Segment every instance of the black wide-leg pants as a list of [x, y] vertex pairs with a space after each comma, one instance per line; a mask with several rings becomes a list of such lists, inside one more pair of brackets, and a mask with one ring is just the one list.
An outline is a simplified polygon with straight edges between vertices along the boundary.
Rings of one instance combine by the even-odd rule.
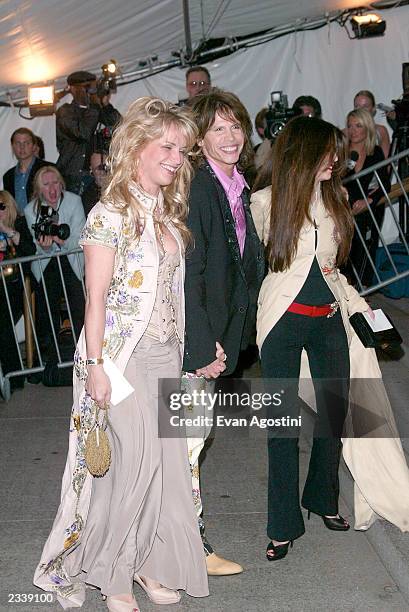
[[[348, 341], [339, 310], [333, 317], [312, 317], [286, 312], [270, 332], [262, 345], [261, 356], [262, 375], [266, 379], [280, 379], [279, 385], [284, 388], [285, 403], [279, 408], [271, 406], [269, 416], [273, 418], [283, 416], [283, 411], [294, 416], [296, 407], [299, 403], [297, 382], [300, 376], [301, 356], [303, 348], [307, 353], [316, 397], [317, 413], [314, 429], [314, 437], [308, 473], [302, 498], [302, 506], [320, 515], [336, 515], [338, 511], [339, 481], [338, 472], [341, 449], [341, 434], [348, 407], [349, 376], [350, 372]], [[298, 437], [284, 437], [283, 430], [278, 433], [269, 431], [268, 448], [269, 467], [268, 484], [268, 524], [267, 531], [269, 538], [279, 541], [292, 540], [301, 536], [305, 530], [299, 499], [299, 456]]]

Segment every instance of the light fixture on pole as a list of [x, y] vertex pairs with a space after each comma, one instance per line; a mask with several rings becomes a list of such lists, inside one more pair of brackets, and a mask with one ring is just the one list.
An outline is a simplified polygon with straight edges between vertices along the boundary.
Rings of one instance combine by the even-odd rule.
[[116, 60], [111, 59], [111, 60], [102, 66], [102, 70], [104, 75], [107, 77], [113, 77], [118, 75], [118, 68]]
[[111, 59], [110, 61], [102, 65], [102, 76], [98, 79], [97, 86], [97, 93], [100, 98], [111, 93], [115, 93], [117, 90], [116, 78], [120, 75], [120, 69], [115, 59]]
[[355, 37], [359, 39], [363, 38], [379, 36], [383, 36], [386, 28], [386, 21], [381, 18], [377, 13], [359, 13], [351, 16], [351, 22]]
[[48, 115], [52, 115], [55, 111], [54, 88], [54, 84], [28, 85], [28, 103], [31, 117]]

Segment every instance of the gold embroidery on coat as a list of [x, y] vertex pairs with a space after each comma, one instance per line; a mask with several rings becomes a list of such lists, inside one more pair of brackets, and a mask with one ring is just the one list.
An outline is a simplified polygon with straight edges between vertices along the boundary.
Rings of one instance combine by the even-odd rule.
[[143, 276], [142, 271], [138, 270], [133, 273], [131, 278], [128, 282], [128, 285], [133, 288], [137, 289], [142, 285], [143, 281]]
[[80, 431], [81, 425], [80, 420], [80, 416], [77, 415], [73, 417], [74, 425], [76, 430], [79, 431]]
[[69, 548], [77, 541], [79, 537], [79, 533], [77, 531], [76, 533], [72, 533], [64, 542], [64, 549], [68, 549]]

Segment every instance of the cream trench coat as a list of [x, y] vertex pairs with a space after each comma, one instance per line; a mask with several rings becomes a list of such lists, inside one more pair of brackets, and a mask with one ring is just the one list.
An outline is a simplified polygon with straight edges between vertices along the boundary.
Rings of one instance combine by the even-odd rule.
[[[394, 419], [390, 403], [385, 390], [375, 351], [364, 347], [350, 325], [348, 317], [357, 312], [364, 312], [369, 306], [336, 267], [337, 243], [334, 233], [335, 226], [319, 198], [311, 211], [317, 227], [307, 221], [301, 231], [296, 257], [288, 270], [277, 273], [269, 271], [261, 287], [258, 303], [257, 326], [257, 343], [260, 351], [267, 335], [297, 296], [307, 277], [315, 256], [316, 256], [324, 278], [339, 304], [349, 345], [351, 386], [350, 393], [350, 410], [347, 423], [350, 432], [358, 430], [368, 414], [371, 422], [378, 424], [378, 430], [371, 426], [372, 434], [361, 437], [348, 436], [343, 441], [343, 457], [355, 481], [355, 529], [365, 530], [378, 518], [384, 518], [398, 526], [403, 531], [409, 531], [409, 473]], [[258, 235], [265, 245], [268, 241], [270, 214], [271, 186], [254, 193], [251, 198], [251, 210]], [[300, 381], [300, 395], [311, 407], [315, 408], [315, 397], [310, 377], [307, 354], [303, 351]], [[315, 230], [317, 234], [317, 247], [315, 250]]]
[[[102, 245], [116, 250], [113, 275], [108, 292], [106, 304], [106, 319], [102, 353], [109, 356], [123, 373], [135, 347], [148, 325], [155, 302], [159, 264], [159, 255], [152, 214], [156, 202], [160, 208], [163, 201], [162, 193], [157, 200], [133, 185], [131, 190], [145, 209], [145, 227], [139, 242], [131, 239], [128, 222], [120, 213], [111, 211], [99, 201], [91, 211], [81, 236], [80, 245]], [[93, 424], [94, 403], [85, 392], [86, 370], [85, 362], [86, 356], [85, 334], [83, 329], [80, 336], [74, 358], [73, 401], [69, 433], [69, 451], [62, 482], [61, 503], [34, 577], [34, 585], [48, 591], [55, 591], [63, 608], [82, 605], [85, 594], [84, 583], [72, 581], [64, 566], [65, 557], [78, 546], [88, 512], [93, 478], [86, 467], [84, 456], [85, 444], [88, 433]], [[178, 243], [181, 265], [176, 269], [172, 290], [178, 307], [176, 313], [176, 325], [179, 339], [184, 337], [184, 248], [179, 232], [169, 223], [167, 227]], [[180, 350], [183, 359], [183, 345], [181, 341]]]

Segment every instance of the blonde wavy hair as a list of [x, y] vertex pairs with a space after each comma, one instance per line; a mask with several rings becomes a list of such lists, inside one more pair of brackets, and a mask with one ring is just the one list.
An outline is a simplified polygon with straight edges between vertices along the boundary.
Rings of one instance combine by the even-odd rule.
[[366, 155], [372, 155], [374, 151], [376, 144], [376, 128], [375, 123], [373, 117], [368, 110], [362, 108], [358, 108], [349, 112], [346, 119], [346, 127], [348, 130], [348, 122], [351, 117], [356, 118], [362, 124], [366, 131], [365, 148]]
[[0, 190], [0, 202], [3, 202], [6, 206], [6, 211], [5, 217], [3, 221], [5, 225], [10, 227], [14, 229], [16, 219], [18, 214], [16, 201], [13, 197], [8, 191], [4, 190]]
[[164, 217], [169, 217], [181, 233], [185, 246], [190, 242], [190, 233], [185, 224], [188, 211], [188, 195], [193, 172], [189, 157], [197, 139], [197, 129], [190, 109], [180, 107], [156, 97], [141, 97], [131, 104], [113, 135], [107, 162], [110, 174], [101, 201], [109, 208], [120, 212], [128, 218], [134, 238], [139, 238], [143, 230], [145, 222], [143, 208], [129, 189], [131, 182], [138, 182], [138, 154], [146, 144], [161, 137], [173, 125], [186, 139], [186, 148], [188, 153], [171, 184], [162, 188], [164, 199]]

